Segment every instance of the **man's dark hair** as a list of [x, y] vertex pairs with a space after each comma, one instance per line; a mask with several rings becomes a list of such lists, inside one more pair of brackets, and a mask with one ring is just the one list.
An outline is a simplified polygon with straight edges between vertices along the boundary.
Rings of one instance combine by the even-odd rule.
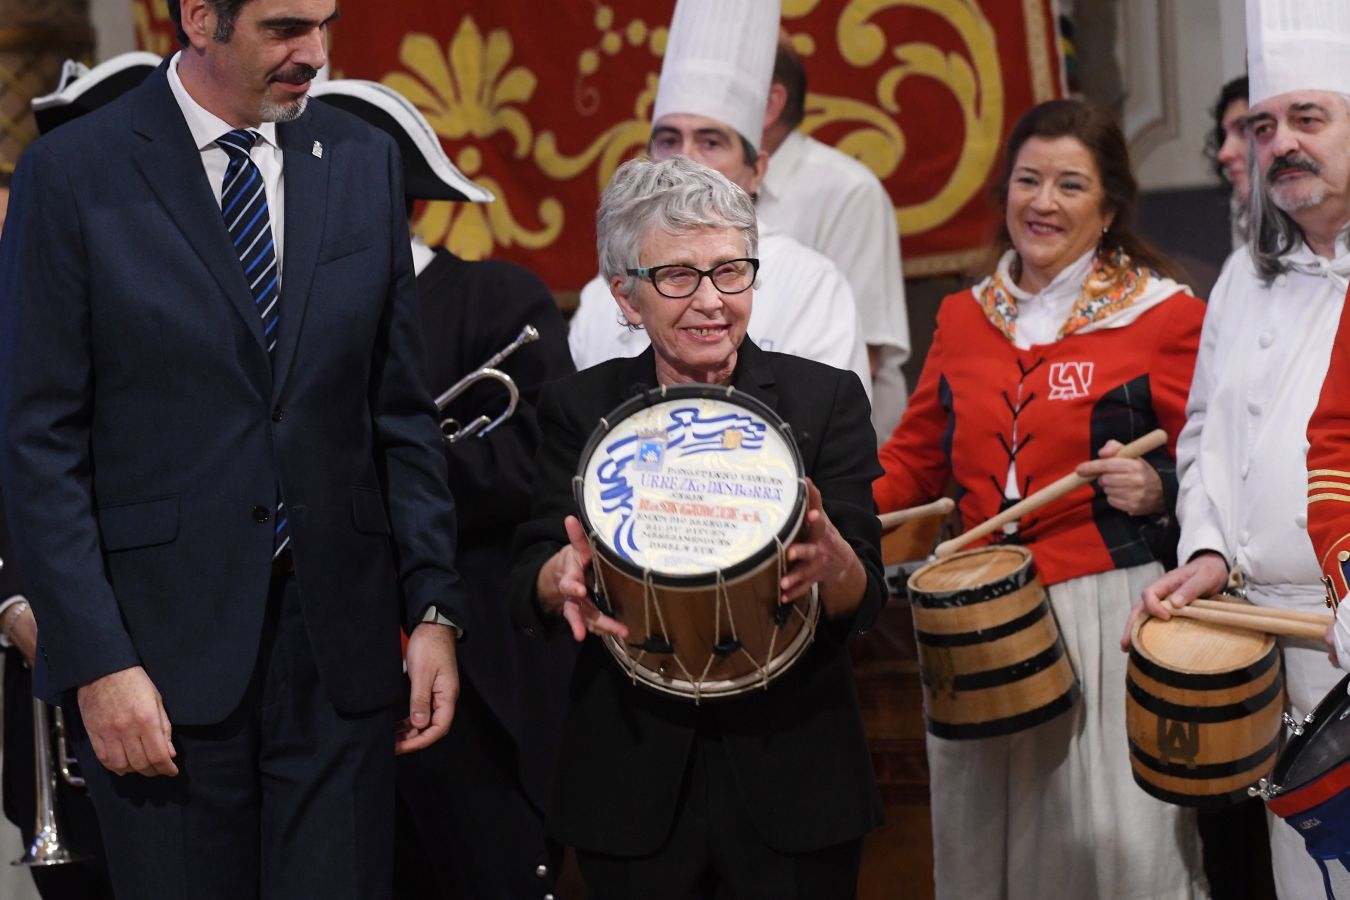
[[[212, 38], [218, 43], [228, 43], [232, 36], [237, 18], [242, 8], [250, 0], [205, 0], [217, 14], [217, 27]], [[180, 0], [168, 0], [167, 4], [169, 13], [175, 27], [179, 42], [185, 48], [188, 44], [188, 38], [182, 25]]]
[[1227, 137], [1223, 125], [1223, 119], [1230, 105], [1236, 101], [1246, 102], [1248, 98], [1248, 77], [1243, 75], [1228, 82], [1223, 86], [1212, 110], [1213, 126], [1207, 138], [1204, 153], [1213, 170], [1222, 182], [1230, 187], [1224, 167], [1217, 161], [1217, 155]]
[[772, 82], [783, 86], [786, 92], [785, 104], [779, 119], [789, 131], [797, 129], [804, 117], [805, 103], [807, 91], [807, 76], [803, 61], [788, 40], [779, 40], [773, 73]]

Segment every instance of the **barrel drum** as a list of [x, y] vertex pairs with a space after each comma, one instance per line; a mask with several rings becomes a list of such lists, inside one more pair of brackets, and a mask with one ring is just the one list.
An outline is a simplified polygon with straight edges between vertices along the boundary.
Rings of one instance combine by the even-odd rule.
[[1171, 620], [1147, 619], [1135, 625], [1127, 670], [1126, 689], [1127, 732], [1134, 779], [1145, 791], [1167, 802], [1191, 807], [1216, 808], [1246, 800], [1247, 789], [1271, 771], [1280, 748], [1284, 687], [1279, 651], [1273, 636], [1174, 616]]
[[941, 738], [957, 740], [984, 738], [1012, 733], [1037, 725], [1071, 709], [1082, 693], [1059, 632], [1049, 600], [1036, 575], [1030, 552], [1021, 546], [997, 546], [955, 554], [919, 569], [908, 579], [924, 693], [927, 731]]

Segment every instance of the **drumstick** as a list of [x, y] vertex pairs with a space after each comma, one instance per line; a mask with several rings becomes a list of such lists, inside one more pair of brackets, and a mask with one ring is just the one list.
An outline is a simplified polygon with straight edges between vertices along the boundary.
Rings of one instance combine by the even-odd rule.
[[1325, 629], [1333, 617], [1314, 613], [1270, 607], [1264, 607], [1242, 602], [1215, 599], [1198, 599], [1191, 601], [1189, 605], [1204, 609], [1217, 609], [1221, 611], [1232, 611], [1240, 614], [1265, 615], [1277, 618], [1316, 624]]
[[889, 532], [910, 521], [932, 515], [946, 516], [955, 508], [955, 502], [950, 498], [945, 497], [930, 503], [885, 513], [878, 516], [883, 534]]
[[[970, 543], [987, 535], [1048, 503], [1052, 502], [1094, 480], [1071, 473], [1037, 491], [981, 524], [957, 537], [939, 544], [934, 552], [937, 557], [948, 556]], [[1133, 459], [1163, 446], [1167, 441], [1167, 435], [1161, 428], [1155, 430], [1124, 446], [1111, 458], [1120, 459]]]
[[[1173, 611], [1173, 615], [1210, 623], [1279, 635], [1321, 641], [1325, 635], [1326, 627], [1331, 621], [1331, 617], [1326, 617], [1321, 625], [1288, 617], [1268, 614], [1277, 611], [1268, 609], [1262, 614], [1215, 609], [1211, 607], [1197, 608], [1187, 605]], [[1220, 603], [1214, 605], [1231, 606], [1235, 604]]]

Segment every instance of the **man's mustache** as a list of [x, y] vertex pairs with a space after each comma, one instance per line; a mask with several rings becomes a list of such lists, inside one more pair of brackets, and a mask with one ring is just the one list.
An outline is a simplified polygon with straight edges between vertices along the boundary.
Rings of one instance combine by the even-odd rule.
[[1320, 166], [1311, 158], [1290, 153], [1276, 158], [1269, 167], [1267, 173], [1267, 179], [1273, 180], [1281, 174], [1287, 171], [1304, 171], [1314, 174], [1320, 174]]
[[297, 85], [305, 84], [313, 80], [318, 75], [318, 70], [306, 64], [297, 64], [291, 67], [280, 70], [271, 77], [271, 81]]

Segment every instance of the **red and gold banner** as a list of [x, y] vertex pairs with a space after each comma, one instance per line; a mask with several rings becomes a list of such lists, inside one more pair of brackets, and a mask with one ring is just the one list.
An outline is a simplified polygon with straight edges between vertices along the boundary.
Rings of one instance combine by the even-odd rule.
[[[644, 149], [673, 0], [574, 0], [545, 4], [500, 0], [400, 0], [396, 3], [346, 0], [333, 33], [333, 76], [377, 80], [403, 93], [425, 113], [459, 168], [499, 197], [492, 205], [429, 203], [419, 214], [417, 229], [431, 244], [444, 244], [468, 259], [490, 256], [515, 260], [536, 272], [556, 291], [576, 291], [596, 270], [593, 224], [599, 193], [618, 164]], [[880, 177], [895, 201], [907, 277], [957, 271], [970, 263], [991, 231], [985, 196], [1003, 139], [1020, 113], [1037, 102], [1062, 95], [1062, 75], [1051, 0], [782, 0], [783, 23], [806, 62], [811, 84], [803, 130], [861, 159]], [[163, 0], [132, 0], [141, 46], [162, 53], [174, 46]]]

